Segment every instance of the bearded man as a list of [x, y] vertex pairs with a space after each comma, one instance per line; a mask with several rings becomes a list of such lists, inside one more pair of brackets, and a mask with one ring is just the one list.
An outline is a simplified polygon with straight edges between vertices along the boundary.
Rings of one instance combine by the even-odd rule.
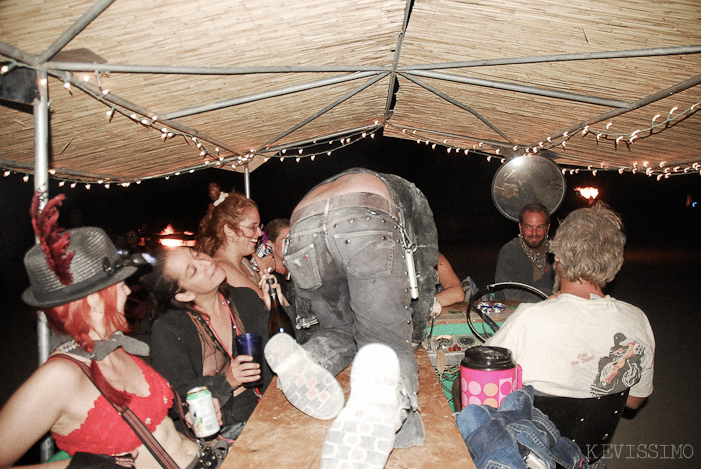
[[[526, 284], [536, 288], [547, 295], [552, 294], [555, 278], [552, 263], [552, 257], [549, 251], [548, 233], [550, 226], [550, 215], [548, 210], [542, 203], [529, 203], [522, 208], [519, 215], [519, 228], [520, 234], [501, 248], [498, 257], [495, 278], [495, 282], [516, 282]], [[536, 302], [541, 300], [538, 296], [527, 291], [515, 289], [505, 289], [500, 292], [503, 299], [527, 302]]]

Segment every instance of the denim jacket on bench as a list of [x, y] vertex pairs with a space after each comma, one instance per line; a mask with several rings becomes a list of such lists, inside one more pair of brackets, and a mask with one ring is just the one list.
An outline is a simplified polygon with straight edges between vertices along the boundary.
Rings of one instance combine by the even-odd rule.
[[542, 460], [549, 469], [554, 469], [556, 462], [567, 468], [587, 469], [587, 461], [576, 444], [561, 435], [555, 426], [539, 409], [533, 407], [534, 390], [530, 385], [524, 387], [506, 396], [498, 409], [484, 405], [468, 405], [457, 416], [457, 425], [467, 445], [477, 469], [497, 468], [502, 469], [527, 469], [524, 457], [531, 451]]

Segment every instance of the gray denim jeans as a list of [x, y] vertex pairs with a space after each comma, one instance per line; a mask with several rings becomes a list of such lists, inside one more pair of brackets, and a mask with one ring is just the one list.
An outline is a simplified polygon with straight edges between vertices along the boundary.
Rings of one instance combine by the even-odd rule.
[[[331, 198], [317, 213], [305, 212], [305, 216], [298, 220], [294, 216], [289, 247], [284, 261], [294, 280], [299, 296], [308, 299], [319, 321], [319, 328], [304, 346], [314, 360], [336, 375], [350, 364], [359, 348], [368, 343], [382, 343], [388, 345], [397, 353], [401, 372], [400, 386], [404, 399], [404, 406], [409, 413], [418, 409], [418, 366], [411, 347], [412, 319], [406, 264], [401, 234], [394, 218], [386, 211], [360, 206], [334, 208], [334, 201], [347, 196]], [[413, 432], [421, 441], [411, 444], [421, 444], [423, 439], [423, 427], [417, 412], [418, 424], [422, 428]]]
[[333, 200], [329, 198], [329, 209], [302, 219], [292, 226], [289, 246], [285, 260], [300, 296], [309, 300], [319, 321], [319, 329], [303, 347], [333, 374], [337, 374], [350, 364], [358, 348], [369, 343], [383, 343], [393, 348], [398, 355], [402, 377], [402, 392], [414, 396], [418, 389], [418, 367], [410, 344], [412, 329], [410, 299], [402, 239], [396, 221], [387, 213], [373, 208], [361, 207], [334, 208]]

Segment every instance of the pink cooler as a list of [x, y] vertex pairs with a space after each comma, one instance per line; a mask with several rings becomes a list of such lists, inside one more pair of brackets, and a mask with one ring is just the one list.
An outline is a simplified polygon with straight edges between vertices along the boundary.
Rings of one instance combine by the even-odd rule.
[[461, 399], [463, 408], [469, 404], [488, 405], [497, 408], [505, 396], [514, 390], [521, 388], [522, 384], [522, 378], [521, 367], [515, 364], [512, 358], [510, 350], [500, 347], [478, 346], [467, 349], [461, 363]]

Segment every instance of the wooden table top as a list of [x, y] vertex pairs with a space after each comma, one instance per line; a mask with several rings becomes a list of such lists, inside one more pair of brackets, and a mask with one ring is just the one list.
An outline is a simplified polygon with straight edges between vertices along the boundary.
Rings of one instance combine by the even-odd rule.
[[[298, 468], [316, 468], [320, 466], [322, 448], [332, 420], [323, 421], [309, 417], [292, 406], [277, 387], [277, 378], [274, 378], [224, 462], [222, 469], [271, 467], [283, 469], [291, 467]], [[385, 468], [420, 468], [450, 465], [468, 469], [475, 467], [468, 450], [452, 416], [451, 410], [425, 350], [421, 348], [414, 352], [420, 369], [419, 390], [419, 402], [426, 435], [424, 446], [393, 450]], [[348, 396], [349, 392], [349, 367], [336, 377]]]
[[[460, 302], [451, 305], [443, 306], [441, 314], [435, 319], [435, 325], [458, 323], [466, 324], [466, 318], [467, 302]], [[501, 312], [489, 314], [491, 318], [498, 322], [502, 322], [508, 318], [516, 309], [520, 303], [519, 301], [503, 300], [499, 300], [495, 303], [501, 303], [506, 307]], [[474, 322], [482, 322], [478, 315], [473, 312], [472, 317]], [[479, 304], [481, 302], [475, 302], [475, 306]]]

